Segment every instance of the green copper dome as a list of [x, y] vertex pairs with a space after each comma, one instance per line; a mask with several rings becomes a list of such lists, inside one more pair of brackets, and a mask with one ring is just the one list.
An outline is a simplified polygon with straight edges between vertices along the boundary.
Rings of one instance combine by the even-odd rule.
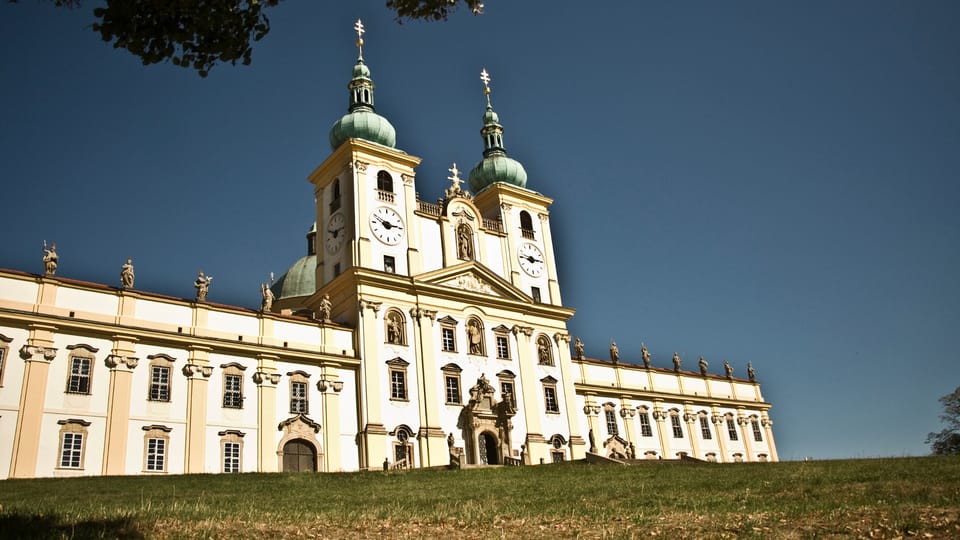
[[517, 161], [507, 156], [503, 143], [503, 127], [499, 123], [498, 115], [493, 110], [489, 100], [489, 93], [487, 93], [488, 100], [486, 110], [483, 117], [484, 125], [481, 131], [485, 148], [483, 153], [484, 157], [470, 172], [468, 178], [471, 189], [476, 193], [495, 183], [505, 183], [525, 188], [527, 180], [527, 174], [523, 166]]
[[306, 235], [308, 253], [293, 264], [270, 288], [277, 300], [294, 297], [303, 297], [311, 295], [316, 291], [316, 257], [315, 242], [317, 231], [315, 222]]
[[387, 119], [377, 114], [374, 109], [373, 92], [374, 87], [370, 74], [369, 68], [365, 65], [361, 56], [357, 60], [352, 73], [352, 78], [348, 86], [350, 93], [350, 101], [349, 112], [332, 125], [329, 135], [331, 149], [335, 150], [349, 138], [356, 138], [393, 148], [396, 144], [396, 134], [394, 128]]

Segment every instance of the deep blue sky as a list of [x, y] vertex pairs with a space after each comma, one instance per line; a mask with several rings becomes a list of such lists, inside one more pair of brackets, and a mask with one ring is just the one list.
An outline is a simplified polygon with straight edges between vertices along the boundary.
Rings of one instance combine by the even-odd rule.
[[741, 377], [752, 360], [771, 410], [781, 459], [927, 454], [925, 433], [939, 429], [937, 398], [960, 384], [960, 186], [960, 3], [952, 1], [606, 2], [586, 10], [583, 3], [491, 0], [481, 18], [462, 10], [446, 23], [396, 23], [382, 0], [326, 2], [288, 1], [271, 11], [273, 30], [255, 49], [252, 67], [217, 67], [207, 79], [171, 65], [143, 67], [134, 56], [111, 48], [89, 29], [94, 1], [73, 12], [28, 0], [0, 6], [0, 267], [40, 272], [40, 241], [57, 241], [62, 276], [114, 284], [125, 256], [135, 258], [137, 288], [191, 298], [197, 268], [215, 276], [209, 300], [254, 307], [259, 301], [258, 284], [302, 256], [314, 203], [306, 175], [329, 154], [328, 129], [347, 110], [347, 82], [356, 56], [352, 23], [360, 16], [367, 27], [365, 56], [375, 81], [377, 110], [395, 125], [399, 148], [423, 158], [416, 181], [423, 199], [440, 196], [452, 160], [466, 171], [481, 157], [480, 129], [484, 100], [478, 71], [488, 68], [508, 152], [529, 171], [529, 187], [555, 199], [551, 214], [564, 303], [578, 310], [568, 327], [585, 341], [588, 355], [605, 358], [610, 338], [616, 339], [624, 358], [637, 358], [643, 340], [657, 365], [668, 366], [675, 349], [692, 369], [701, 353], [716, 373], [727, 358]]

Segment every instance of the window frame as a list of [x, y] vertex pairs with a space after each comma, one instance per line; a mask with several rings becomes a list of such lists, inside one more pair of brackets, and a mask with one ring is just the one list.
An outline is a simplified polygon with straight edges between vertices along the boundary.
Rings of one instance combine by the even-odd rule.
[[[243, 409], [244, 397], [244, 378], [243, 373], [247, 367], [235, 362], [219, 366], [223, 369], [222, 382], [222, 408], [235, 409]], [[236, 390], [229, 388], [228, 380], [236, 380], [238, 384]]]
[[[65, 393], [69, 394], [84, 395], [88, 395], [92, 394], [93, 375], [96, 362], [95, 354], [98, 352], [98, 349], [86, 344], [76, 344], [65, 347], [70, 351], [68, 363], [67, 381], [66, 386]], [[84, 374], [82, 370], [85, 362], [86, 370]], [[81, 368], [80, 372], [77, 372], [78, 364]]]
[[377, 172], [377, 190], [381, 192], [394, 194], [394, 184], [392, 175], [387, 171], [382, 169]]
[[391, 255], [384, 255], [384, 264], [383, 266], [384, 272], [391, 274], [396, 274], [396, 258]]
[[653, 437], [652, 428], [649, 411], [646, 407], [642, 406], [638, 407], [637, 414], [640, 424], [640, 432], [642, 437]]
[[144, 432], [143, 461], [142, 469], [144, 473], [156, 474], [158, 473], [162, 474], [168, 472], [170, 450], [169, 445], [169, 434], [173, 428], [161, 425], [149, 425], [141, 427]]
[[531, 286], [531, 297], [535, 303], [542, 303], [542, 296], [541, 289], [536, 286]]
[[[163, 403], [170, 403], [172, 399], [173, 376], [174, 358], [165, 354], [158, 354], [154, 355], [149, 355], [147, 358], [150, 362], [148, 366], [148, 385], [147, 400], [152, 402]], [[154, 368], [162, 368], [166, 370], [166, 381], [165, 385], [160, 385], [154, 381]], [[166, 388], [166, 393], [165, 400], [160, 390]], [[154, 397], [154, 390], [156, 386], [158, 397]]]
[[676, 439], [680, 439], [684, 438], [682, 423], [680, 416], [679, 411], [675, 410], [671, 410], [669, 414], [672, 431], [672, 436]]
[[699, 414], [698, 417], [701, 432], [701, 436], [703, 440], [712, 440], [712, 432], [710, 428], [710, 423], [708, 417], [704, 414]]
[[731, 414], [727, 414], [724, 418], [727, 427], [728, 437], [730, 441], [739, 441], [739, 437], [737, 432], [737, 428], [736, 421]]
[[2, 388], [3, 384], [5, 369], [7, 365], [9, 356], [9, 348], [8, 344], [13, 341], [12, 339], [0, 333], [0, 388]]
[[[444, 385], [444, 396], [446, 405], [461, 405], [463, 402], [463, 398], [461, 380], [461, 376], [462, 368], [455, 364], [451, 363], [441, 367]], [[455, 400], [451, 399], [453, 397], [457, 398]], [[452, 394], [455, 390], [455, 395]]]
[[762, 433], [759, 420], [754, 416], [750, 418], [751, 427], [753, 432], [754, 442], [763, 442]]
[[405, 402], [409, 401], [409, 390], [407, 374], [409, 363], [399, 357], [386, 361], [388, 368], [388, 380], [390, 391], [390, 401], [398, 401]]
[[616, 416], [616, 405], [608, 401], [608, 403], [603, 404], [603, 409], [606, 427], [607, 432], [609, 436], [619, 436], [619, 428]]
[[[61, 427], [59, 431], [58, 459], [56, 469], [63, 470], [84, 470], [85, 452], [88, 433], [87, 429], [92, 423], [82, 419], [71, 419], [63, 419], [57, 422]], [[66, 448], [69, 440], [70, 448]]]
[[541, 380], [543, 388], [544, 406], [544, 412], [548, 414], [560, 414], [559, 396], [557, 392], [557, 380], [549, 376]]
[[[221, 472], [225, 474], [235, 474], [243, 472], [243, 438], [246, 434], [238, 430], [227, 430], [217, 433], [220, 437], [221, 451], [220, 450], [221, 462]], [[234, 445], [236, 446], [236, 456], [228, 455], [228, 449]]]
[[[305, 415], [309, 415], [310, 405], [310, 401], [309, 397], [310, 389], [309, 380], [310, 374], [300, 370], [287, 373], [289, 380], [289, 410], [290, 414]], [[302, 388], [302, 396], [296, 389]]]
[[509, 387], [510, 391], [510, 396], [515, 407], [517, 402], [516, 387], [515, 382], [516, 376], [511, 370], [501, 370], [497, 375], [500, 393], [500, 400], [502, 401], [506, 399], [506, 388]]
[[446, 316], [438, 320], [440, 323], [440, 330], [441, 350], [444, 352], [457, 353], [457, 340], [456, 331], [457, 321], [450, 316]]

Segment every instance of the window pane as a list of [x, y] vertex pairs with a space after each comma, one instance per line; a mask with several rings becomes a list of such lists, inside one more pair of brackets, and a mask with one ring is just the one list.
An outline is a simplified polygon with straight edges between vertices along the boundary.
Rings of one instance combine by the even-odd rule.
[[242, 393], [241, 391], [242, 379], [241, 375], [229, 374], [225, 376], [224, 383], [224, 387], [223, 406], [229, 408], [242, 408]]
[[671, 415], [671, 421], [673, 433], [674, 438], [683, 438], [683, 433], [681, 424], [680, 419], [677, 415]]
[[703, 439], [708, 440], [712, 438], [709, 423], [706, 417], [702, 416], [699, 418], [701, 429]]
[[456, 349], [454, 335], [454, 330], [451, 328], [442, 328], [442, 349], [445, 351], [455, 351]]
[[751, 423], [753, 431], [754, 438], [756, 442], [762, 442], [762, 434], [758, 420], [751, 420]]
[[459, 387], [459, 378], [455, 376], [445, 376], [446, 398], [446, 403], [457, 404], [461, 403], [461, 395]]
[[644, 412], [639, 414], [640, 421], [641, 427], [641, 435], [645, 437], [652, 437], [652, 431], [651, 427], [648, 413]]
[[554, 387], [544, 387], [545, 404], [545, 408], [547, 412], [559, 412], [559, 408]]
[[236, 442], [226, 442], [224, 444], [223, 469], [225, 473], [236, 473], [240, 471], [239, 463], [240, 455], [240, 443]]
[[291, 413], [298, 414], [308, 414], [307, 387], [306, 383], [302, 382], [293, 382], [291, 385]]
[[509, 359], [509, 344], [507, 336], [496, 336], [497, 357], [503, 359]]
[[613, 435], [618, 435], [618, 428], [615, 414], [613, 410], [605, 410], [605, 416], [608, 434]]
[[149, 399], [156, 401], [170, 401], [169, 386], [169, 378], [170, 368], [163, 366], [153, 366], [151, 372], [151, 386]]
[[726, 420], [728, 431], [729, 439], [732, 441], [737, 441], [738, 437], [735, 423], [733, 419], [728, 419]]
[[405, 376], [402, 371], [394, 370], [391, 373], [391, 397], [394, 399], [406, 399]]

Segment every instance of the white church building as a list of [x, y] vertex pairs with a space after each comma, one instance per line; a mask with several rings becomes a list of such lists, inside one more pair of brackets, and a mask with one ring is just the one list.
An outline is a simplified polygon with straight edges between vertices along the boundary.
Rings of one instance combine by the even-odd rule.
[[621, 362], [615, 350], [609, 359], [587, 359], [566, 330], [574, 310], [563, 305], [551, 231], [550, 198], [528, 187], [524, 166], [506, 155], [501, 124], [491, 104], [487, 75], [483, 74], [487, 100], [482, 129], [483, 155], [464, 181], [453, 165], [450, 186], [437, 203], [418, 199], [416, 181], [418, 158], [395, 147], [395, 128], [373, 107], [373, 82], [360, 52], [349, 83], [350, 109], [330, 130], [331, 153], [309, 176], [316, 202], [315, 224], [307, 236], [308, 251], [265, 293], [263, 310], [207, 302], [201, 275], [196, 299], [176, 298], [135, 289], [132, 278], [121, 287], [72, 280], [56, 274], [56, 252], [49, 250], [44, 274], [0, 269], [0, 479], [61, 476], [301, 471], [321, 472], [473, 465], [532, 465], [577, 459], [694, 459], [719, 462], [778, 460], [768, 409], [751, 369], [747, 379], [698, 371], [652, 367], [645, 351], [640, 364]]

